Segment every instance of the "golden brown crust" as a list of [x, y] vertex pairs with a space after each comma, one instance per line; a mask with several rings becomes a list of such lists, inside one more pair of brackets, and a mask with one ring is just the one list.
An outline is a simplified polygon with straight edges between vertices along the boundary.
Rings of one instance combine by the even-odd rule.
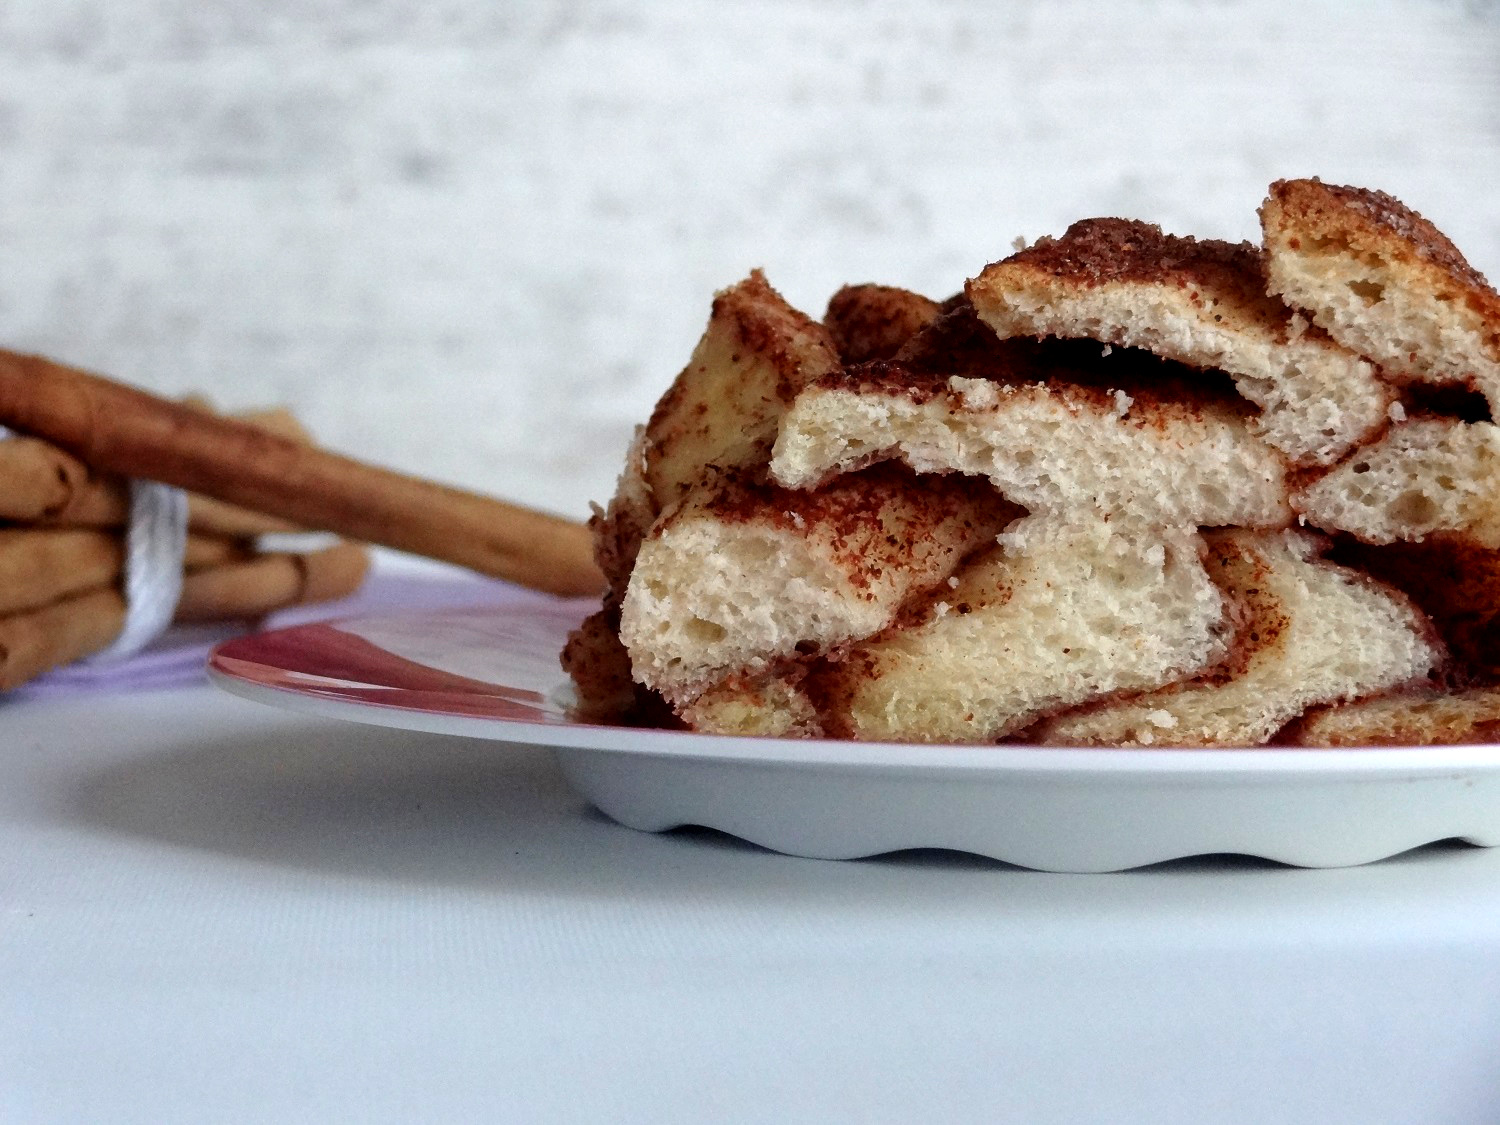
[[830, 300], [823, 320], [843, 363], [848, 364], [892, 358], [913, 335], [939, 315], [939, 304], [921, 295], [901, 288], [870, 284], [843, 286]]
[[707, 329], [691, 360], [658, 403], [645, 430], [644, 477], [657, 510], [663, 510], [694, 486], [706, 466], [761, 464], [768, 458], [777, 420], [805, 384], [841, 366], [832, 340], [825, 328], [788, 304], [757, 269], [744, 281], [717, 294]]
[[1313, 709], [1279, 733], [1277, 740], [1280, 744], [1328, 748], [1374, 746], [1427, 746], [1500, 742], [1500, 690], [1492, 686], [1450, 692], [1428, 685], [1416, 685], [1380, 696], [1341, 705]]
[[[1465, 307], [1478, 318], [1478, 344], [1494, 363], [1500, 363], [1500, 296], [1481, 273], [1472, 267], [1451, 240], [1426, 218], [1386, 193], [1363, 188], [1327, 184], [1315, 179], [1280, 180], [1272, 184], [1260, 214], [1268, 247], [1282, 247], [1294, 253], [1340, 253], [1395, 271], [1401, 285], [1439, 306]], [[1377, 356], [1392, 378], [1404, 379], [1443, 357], [1411, 353], [1404, 356]], [[1421, 377], [1474, 383], [1474, 372], [1429, 372]], [[1414, 369], [1405, 371], [1398, 358]]]
[[627, 453], [626, 464], [618, 480], [615, 493], [605, 510], [595, 505], [588, 525], [592, 534], [595, 560], [606, 580], [604, 607], [618, 609], [639, 549], [658, 513], [643, 477], [644, 459], [644, 430], [639, 428]]
[[1384, 255], [1396, 250], [1400, 255], [1425, 261], [1447, 274], [1454, 284], [1477, 291], [1474, 296], [1485, 299], [1500, 312], [1500, 304], [1485, 277], [1473, 268], [1449, 239], [1427, 219], [1387, 193], [1359, 187], [1332, 185], [1314, 178], [1275, 181], [1270, 187], [1268, 201], [1282, 212], [1282, 225], [1294, 226], [1303, 234], [1290, 236], [1289, 247], [1300, 250], [1301, 237], [1343, 240], [1354, 250], [1377, 249]]
[[574, 682], [577, 695], [574, 717], [580, 721], [651, 727], [672, 727], [680, 725], [659, 695], [634, 681], [628, 654], [618, 639], [618, 608], [607, 607], [587, 618], [569, 635], [561, 656], [562, 668]]
[[1237, 287], [1263, 273], [1261, 252], [1251, 244], [1197, 239], [1166, 234], [1156, 224], [1114, 217], [1079, 220], [1070, 225], [1060, 238], [1044, 238], [1004, 260], [1014, 266], [1025, 266], [1076, 284], [1090, 286], [1116, 281], [1157, 282], [1169, 279]]
[[572, 678], [579, 696], [578, 712], [582, 715], [614, 719], [628, 710], [635, 691], [628, 655], [618, 641], [617, 630], [618, 611], [603, 609], [588, 617], [569, 635], [561, 656], [562, 669]]
[[1267, 293], [1264, 255], [1255, 245], [1168, 235], [1152, 223], [1116, 218], [1096, 218], [1074, 222], [1060, 238], [1047, 238], [989, 267], [965, 287], [971, 298], [999, 274], [1031, 274], [1050, 283], [1083, 290], [1111, 284], [1158, 285], [1187, 291], [1194, 305], [1202, 304], [1201, 290], [1212, 293], [1216, 308], [1262, 324], [1280, 343], [1289, 339], [1293, 312]]
[[[789, 404], [798, 389], [804, 357], [796, 345], [806, 340], [831, 347], [832, 343], [824, 327], [787, 303], [768, 283], [762, 271], [756, 269], [743, 282], [715, 294], [710, 319], [731, 326], [743, 348], [762, 357], [774, 366], [778, 377], [775, 387], [777, 398]], [[658, 402], [646, 428], [653, 442], [661, 442], [663, 426], [677, 423], [676, 414], [690, 390], [690, 381], [680, 376]]]

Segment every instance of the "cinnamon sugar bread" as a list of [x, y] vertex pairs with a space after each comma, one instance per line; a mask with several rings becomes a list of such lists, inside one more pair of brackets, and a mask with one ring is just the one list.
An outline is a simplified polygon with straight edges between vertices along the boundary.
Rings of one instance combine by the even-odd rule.
[[627, 693], [620, 682], [620, 669], [633, 663], [618, 637], [622, 608], [639, 549], [659, 517], [699, 487], [714, 487], [724, 472], [759, 469], [765, 462], [781, 414], [804, 384], [839, 367], [837, 352], [826, 329], [786, 303], [756, 270], [748, 278], [716, 295], [708, 324], [689, 361], [632, 442], [613, 498], [606, 509], [596, 509], [592, 521], [596, 558], [608, 584], [601, 612], [571, 636], [561, 661], [577, 688], [579, 713], [598, 719], [659, 714], [661, 700], [642, 684]]
[[941, 304], [915, 293], [895, 287], [867, 284], [842, 287], [830, 300], [823, 321], [844, 365], [893, 358], [912, 336], [934, 320], [941, 312]]
[[1138, 696], [1099, 703], [1045, 723], [1035, 732], [1038, 741], [1054, 745], [1191, 746], [1251, 746], [1263, 743], [1309, 707], [1363, 697], [1420, 681], [1439, 665], [1442, 650], [1420, 613], [1404, 598], [1357, 571], [1320, 560], [1327, 544], [1302, 531], [1258, 532], [1236, 530], [1209, 536], [1209, 570], [1225, 597], [1239, 603], [1243, 616], [1235, 635], [1238, 653], [1207, 675]]
[[593, 520], [599, 561], [611, 583], [602, 609], [573, 636], [564, 658], [588, 714], [737, 735], [944, 742], [1038, 741], [1059, 745], [1222, 746], [1452, 740], [1500, 733], [1500, 579], [1500, 426], [1443, 387], [1480, 389], [1495, 403], [1495, 295], [1437, 233], [1387, 197], [1290, 180], [1276, 185], [1262, 211], [1266, 248], [1177, 237], [1133, 220], [1089, 220], [987, 267], [947, 302], [876, 284], [844, 287], [818, 324], [786, 304], [758, 272], [717, 296], [704, 338], [632, 447], [614, 499]]
[[709, 325], [686, 367], [656, 406], [644, 435], [642, 476], [657, 512], [684, 496], [702, 477], [706, 467], [728, 468], [761, 465], [775, 436], [781, 415], [804, 385], [842, 366], [832, 338], [824, 327], [791, 307], [772, 289], [758, 270], [744, 281], [716, 295]]
[[1023, 728], [1042, 716], [1115, 692], [1148, 690], [1199, 673], [1224, 657], [1229, 637], [1223, 598], [1204, 570], [1197, 534], [1169, 531], [1146, 537], [1095, 519], [1077, 521], [1035, 514], [1018, 524], [1000, 544], [958, 573], [956, 586], [925, 606], [921, 620], [858, 645], [813, 674], [814, 688], [824, 700], [824, 722], [832, 733], [860, 739], [942, 742], [993, 741]]
[[826, 733], [822, 717], [803, 687], [802, 669], [784, 667], [766, 672], [733, 674], [676, 707], [676, 715], [693, 730], [729, 735], [808, 738], [821, 737]]
[[1467, 423], [1450, 418], [1418, 417], [1392, 427], [1382, 439], [1362, 448], [1336, 468], [1297, 491], [1292, 502], [1306, 522], [1328, 531], [1345, 531], [1370, 544], [1421, 539], [1436, 532], [1456, 532], [1489, 549], [1500, 548], [1500, 427], [1490, 423]]
[[1131, 393], [1066, 380], [1067, 368], [1058, 368], [1051, 381], [1012, 384], [991, 378], [918, 376], [898, 364], [870, 364], [821, 379], [804, 390], [784, 417], [771, 459], [772, 478], [790, 488], [808, 488], [874, 461], [896, 457], [921, 474], [958, 472], [983, 477], [1008, 498], [1035, 512], [1125, 513], [1152, 525], [1185, 526], [1212, 525], [1281, 526], [1289, 522], [1285, 458], [1254, 436], [1240, 404], [1184, 400], [1148, 388]]
[[1117, 219], [1091, 219], [1072, 224], [1061, 238], [1044, 240], [988, 267], [966, 286], [978, 315], [1000, 335], [1082, 337], [1108, 344], [1143, 348], [1193, 367], [1222, 370], [1234, 378], [1242, 396], [1262, 409], [1256, 425], [1263, 439], [1299, 464], [1328, 465], [1382, 424], [1393, 397], [1368, 360], [1340, 345], [1268, 293], [1261, 251], [1249, 245], [1169, 236], [1151, 224]]
[[1376, 362], [1392, 379], [1468, 384], [1485, 394], [1493, 411], [1500, 415], [1500, 296], [1432, 223], [1384, 192], [1301, 179], [1275, 182], [1261, 210], [1270, 290], [1307, 314], [1336, 340]]
[[1334, 561], [1351, 566], [1405, 594], [1431, 619], [1463, 673], [1482, 682], [1500, 683], [1500, 551], [1484, 548], [1462, 535], [1435, 533], [1418, 542], [1398, 542], [1376, 545], [1361, 543], [1349, 536], [1341, 540], [1331, 557]]
[[918, 476], [888, 465], [840, 477], [819, 490], [790, 490], [738, 476], [696, 490], [661, 519], [641, 547], [623, 603], [619, 636], [631, 654], [637, 679], [673, 702], [685, 702], [730, 673], [757, 672], [780, 660], [822, 653], [885, 629], [908, 598], [944, 582], [970, 553], [988, 544], [1023, 511], [980, 482], [959, 476]]

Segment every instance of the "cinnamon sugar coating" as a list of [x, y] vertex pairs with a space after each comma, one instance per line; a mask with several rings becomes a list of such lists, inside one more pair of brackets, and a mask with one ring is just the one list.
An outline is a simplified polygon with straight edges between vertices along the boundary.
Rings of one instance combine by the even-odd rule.
[[1269, 188], [1269, 198], [1281, 207], [1292, 221], [1303, 226], [1316, 238], [1357, 227], [1360, 234], [1388, 245], [1392, 239], [1406, 245], [1412, 254], [1446, 271], [1457, 283], [1482, 289], [1490, 288], [1485, 276], [1472, 267], [1454, 243], [1426, 218], [1386, 192], [1358, 187], [1328, 184], [1315, 179], [1278, 180]]
[[1205, 289], [1214, 294], [1216, 302], [1231, 302], [1240, 315], [1256, 318], [1286, 340], [1293, 312], [1266, 292], [1264, 253], [1253, 244], [1200, 239], [1165, 234], [1159, 226], [1142, 221], [1116, 218], [1095, 218], [1076, 221], [1059, 238], [1045, 238], [999, 262], [1010, 269], [1034, 271], [1071, 286], [1091, 288], [1114, 283], [1162, 285], [1180, 289]]
[[900, 288], [869, 284], [844, 286], [831, 298], [823, 321], [843, 362], [849, 364], [892, 358], [913, 335], [940, 314], [940, 304], [918, 294]]

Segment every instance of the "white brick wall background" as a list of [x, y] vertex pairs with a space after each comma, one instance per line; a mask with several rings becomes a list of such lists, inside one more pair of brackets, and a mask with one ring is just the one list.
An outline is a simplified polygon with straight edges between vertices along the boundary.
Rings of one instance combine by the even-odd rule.
[[843, 280], [882, 280], [943, 296], [1012, 243], [1096, 213], [1150, 218], [1177, 232], [1251, 238], [1265, 185], [1276, 176], [1309, 174], [1389, 189], [1444, 226], [1482, 271], [1500, 275], [1500, 9], [1479, 3], [1039, 2], [628, 3], [556, 0], [0, 0], [0, 338], [166, 392], [205, 391], [226, 407], [289, 402], [333, 448], [569, 514], [608, 493], [629, 431], [686, 359], [715, 290], [759, 264], [791, 300], [815, 313]]

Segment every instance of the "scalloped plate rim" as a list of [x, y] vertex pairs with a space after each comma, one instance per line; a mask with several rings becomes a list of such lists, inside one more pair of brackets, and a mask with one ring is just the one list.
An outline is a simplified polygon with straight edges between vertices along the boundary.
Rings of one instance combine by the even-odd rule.
[[[1227, 850], [1303, 867], [1345, 866], [1373, 861], [1440, 839], [1460, 838], [1485, 847], [1500, 841], [1500, 747], [1483, 745], [1330, 749], [1254, 748], [1216, 750], [1071, 748], [854, 742], [726, 736], [584, 723], [561, 717], [566, 685], [560, 669], [545, 693], [494, 683], [493, 705], [547, 717], [543, 721], [460, 711], [485, 706], [485, 686], [421, 664], [414, 668], [453, 689], [410, 693], [398, 686], [316, 674], [316, 668], [289, 671], [274, 658], [301, 628], [342, 633], [398, 620], [418, 632], [455, 611], [372, 615], [239, 637], [214, 649], [206, 669], [213, 684], [244, 698], [297, 712], [384, 727], [553, 748], [571, 785], [614, 820], [648, 832], [701, 823], [787, 854], [846, 859], [917, 847], [949, 848], [1042, 870], [1105, 872]], [[483, 608], [461, 614], [472, 646], [477, 624], [540, 626], [542, 645], [532, 636], [529, 673], [535, 684], [546, 678], [538, 653], [547, 651], [547, 631], [573, 618], [545, 603]], [[1032, 832], [988, 821], [996, 815], [1030, 815], [1019, 797], [1038, 800], [1053, 812], [1035, 817], [1048, 827]], [[810, 792], [823, 802], [845, 801], [843, 828], [811, 825], [816, 815]], [[1315, 810], [1316, 823], [1276, 828], [1283, 800]], [[1396, 815], [1397, 823], [1369, 823], [1355, 806]], [[1093, 808], [1110, 822], [1089, 824], [1075, 810], [1107, 797]], [[947, 823], [945, 814], [967, 807], [972, 822]], [[246, 659], [258, 651], [272, 653], [269, 664]], [[1398, 787], [1409, 787], [1413, 802], [1404, 806]], [[1219, 821], [1237, 813], [1248, 819], [1227, 826]], [[402, 697], [420, 698], [422, 706], [403, 706]], [[870, 822], [877, 808], [890, 823]], [[726, 769], [739, 782], [726, 788]]]

